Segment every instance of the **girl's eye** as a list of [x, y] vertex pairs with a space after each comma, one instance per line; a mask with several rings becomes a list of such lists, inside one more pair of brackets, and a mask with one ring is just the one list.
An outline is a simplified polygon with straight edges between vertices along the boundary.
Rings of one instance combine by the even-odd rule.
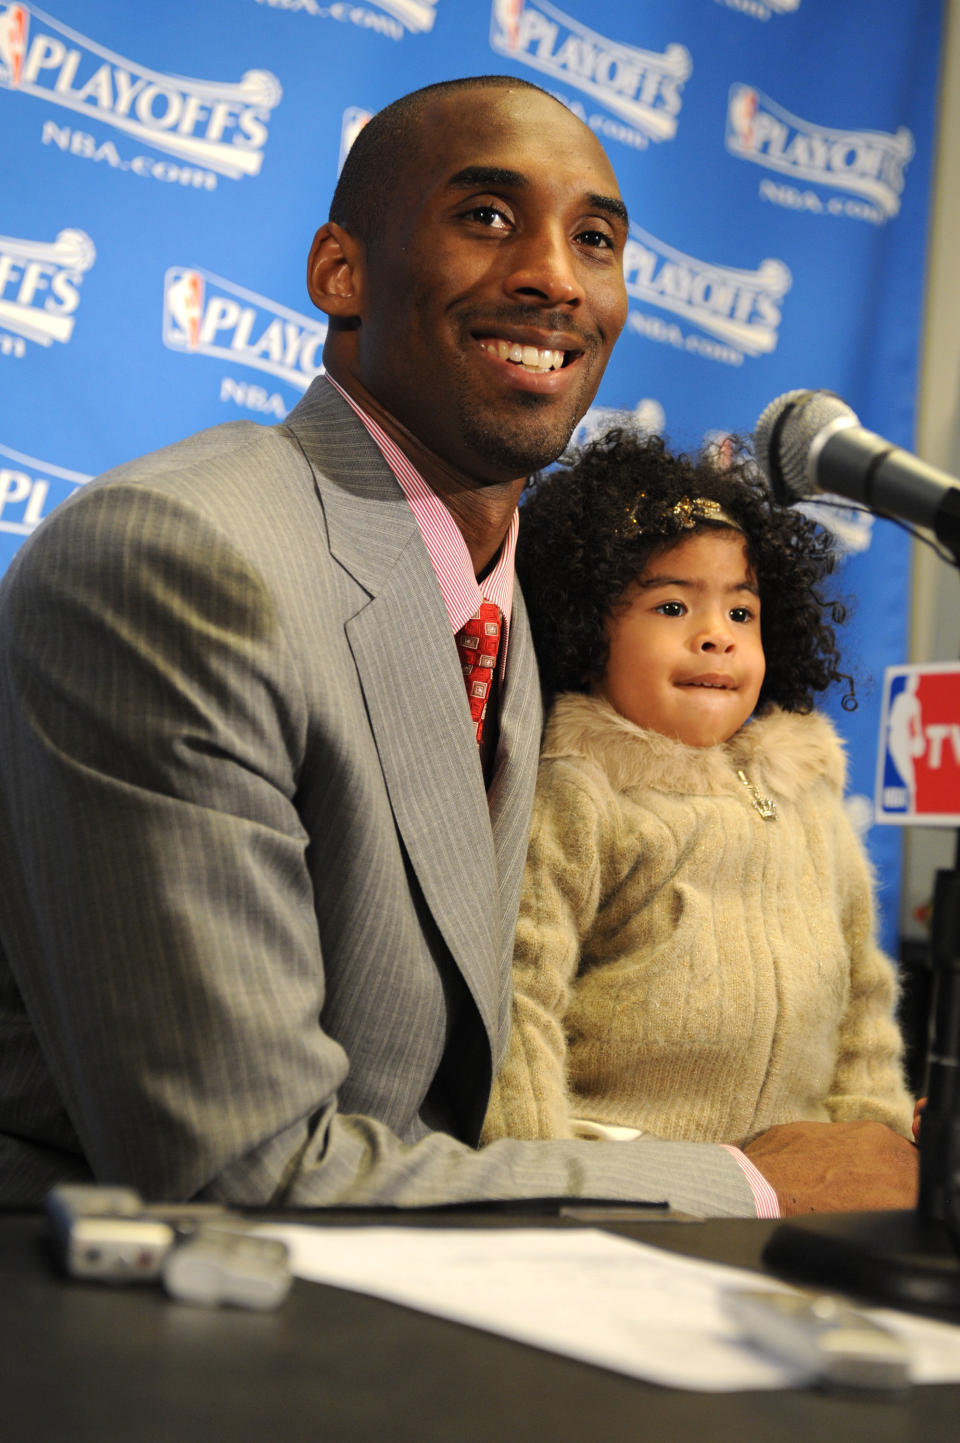
[[746, 623], [752, 619], [753, 614], [750, 608], [746, 607], [736, 607], [731, 610], [730, 614], [731, 620], [737, 623]]
[[668, 601], [660, 604], [655, 608], [657, 613], [670, 617], [680, 617], [684, 615], [686, 609], [683, 603], [678, 601]]

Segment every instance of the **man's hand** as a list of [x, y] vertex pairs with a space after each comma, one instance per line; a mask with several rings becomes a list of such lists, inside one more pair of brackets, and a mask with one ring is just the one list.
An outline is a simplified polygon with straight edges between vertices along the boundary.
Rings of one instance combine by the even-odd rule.
[[775, 1126], [748, 1144], [744, 1151], [777, 1192], [782, 1217], [812, 1212], [834, 1212], [913, 1208], [916, 1203], [918, 1187], [918, 1152], [913, 1144], [877, 1121], [829, 1122], [801, 1122]]

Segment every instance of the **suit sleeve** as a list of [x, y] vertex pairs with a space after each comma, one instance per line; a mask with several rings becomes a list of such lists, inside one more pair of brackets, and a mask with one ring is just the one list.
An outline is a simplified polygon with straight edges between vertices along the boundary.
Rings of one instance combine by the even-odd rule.
[[541, 763], [515, 942], [511, 1036], [506, 1057], [495, 1081], [483, 1133], [485, 1141], [504, 1136], [545, 1139], [574, 1137], [567, 1077], [567, 1039], [565, 1019], [579, 966], [582, 939], [590, 932], [599, 905], [606, 830], [595, 790], [580, 785], [571, 763], [548, 760]]
[[[722, 1149], [697, 1146], [498, 1142], [478, 1151], [442, 1132], [404, 1143], [377, 1117], [341, 1114], [337, 1096], [350, 1067], [364, 1067], [323, 1030], [324, 958], [307, 856], [310, 844], [297, 809], [297, 768], [310, 715], [262, 580], [201, 514], [143, 487], [97, 488], [53, 517], [8, 576], [0, 629], [0, 845], [7, 870], [0, 965], [0, 1006], [34, 1049], [26, 1061], [0, 1057], [0, 1096], [14, 1072], [31, 1080], [11, 1135], [37, 1138], [36, 1153], [70, 1161], [71, 1175], [130, 1184], [152, 1199], [210, 1198], [243, 1205], [426, 1204], [564, 1194], [671, 1202], [685, 1211], [752, 1216], [753, 1199], [736, 1163]], [[44, 1163], [31, 1172], [38, 1191]]]
[[877, 946], [872, 881], [868, 860], [841, 807], [837, 810], [837, 872], [844, 933], [847, 940], [850, 968], [848, 1003], [839, 1029], [837, 1062], [827, 1106], [834, 1122], [867, 1118], [881, 1121], [905, 1137], [912, 1137], [913, 1100], [906, 1090], [903, 1067], [903, 1041], [896, 1017], [898, 990], [894, 964]]

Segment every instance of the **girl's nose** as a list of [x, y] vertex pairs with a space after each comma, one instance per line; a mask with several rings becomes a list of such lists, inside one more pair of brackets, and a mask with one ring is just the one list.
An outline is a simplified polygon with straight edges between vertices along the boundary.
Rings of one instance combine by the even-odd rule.
[[731, 629], [721, 623], [717, 622], [704, 630], [699, 639], [699, 649], [703, 652], [715, 652], [726, 653], [733, 649], [734, 641]]

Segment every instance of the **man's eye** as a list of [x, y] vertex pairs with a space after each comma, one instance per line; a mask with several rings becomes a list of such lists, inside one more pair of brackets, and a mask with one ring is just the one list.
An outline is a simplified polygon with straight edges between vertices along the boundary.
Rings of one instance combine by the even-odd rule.
[[589, 247], [601, 249], [613, 249], [613, 238], [606, 232], [599, 229], [590, 229], [579, 233], [577, 239], [583, 244]]
[[492, 229], [509, 229], [512, 223], [506, 211], [494, 205], [486, 204], [474, 206], [466, 212], [467, 218], [478, 221], [483, 225]]

